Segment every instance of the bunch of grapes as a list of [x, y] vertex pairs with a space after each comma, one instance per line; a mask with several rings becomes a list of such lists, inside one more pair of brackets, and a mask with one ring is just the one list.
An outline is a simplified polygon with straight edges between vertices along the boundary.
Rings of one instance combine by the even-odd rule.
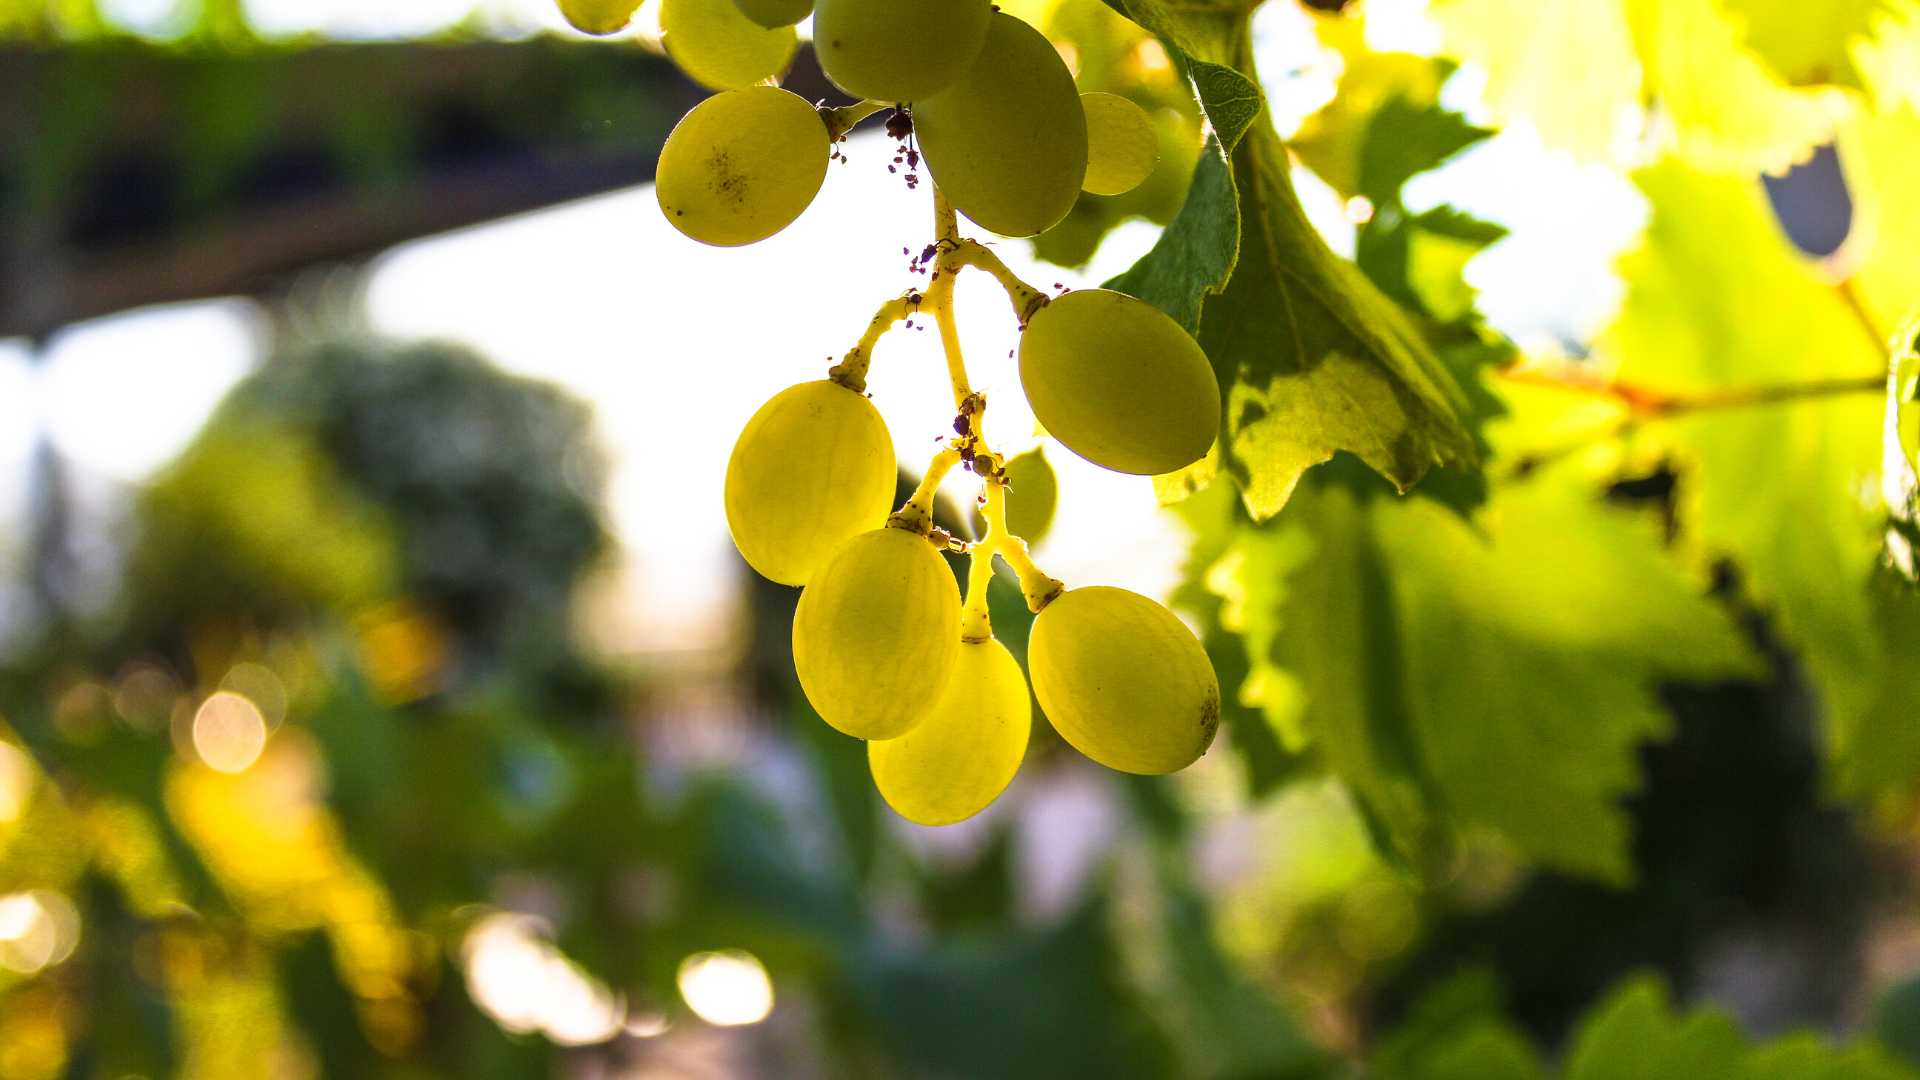
[[[874, 784], [898, 814], [927, 825], [955, 823], [983, 810], [1009, 785], [1025, 754], [1032, 720], [1027, 678], [990, 626], [985, 595], [997, 555], [1012, 568], [1035, 618], [1027, 652], [1034, 696], [1061, 737], [1088, 757], [1115, 770], [1152, 775], [1183, 769], [1209, 748], [1219, 720], [1219, 682], [1198, 640], [1176, 616], [1150, 599], [1112, 586], [1068, 588], [1036, 567], [1020, 531], [1044, 528], [1055, 491], [1042, 459], [995, 454], [981, 434], [986, 398], [968, 384], [953, 312], [954, 279], [966, 268], [984, 270], [1002, 285], [1022, 326], [1018, 360], [1022, 386], [1042, 427], [1069, 450], [1107, 469], [1148, 476], [1176, 471], [1204, 457], [1218, 433], [1221, 393], [1206, 356], [1182, 327], [1143, 300], [1103, 288], [1050, 296], [1021, 281], [986, 246], [959, 234], [957, 212], [1000, 235], [1033, 236], [1060, 222], [1083, 191], [1117, 195], [1146, 180], [1157, 162], [1157, 141], [1147, 114], [1123, 96], [1077, 93], [1073, 76], [1046, 36], [985, 0], [660, 0], [667, 52], [692, 78], [719, 91], [684, 116], [664, 144], [657, 172], [658, 201], [668, 220], [692, 239], [719, 246], [748, 245], [778, 232], [808, 208], [849, 129], [883, 111], [912, 179], [923, 160], [932, 180], [936, 238], [914, 262], [928, 282], [884, 303], [858, 342], [820, 378], [781, 390], [752, 417], [735, 446], [724, 485], [729, 529], [745, 561], [770, 580], [802, 588], [791, 635], [796, 672], [809, 703], [835, 729], [868, 742]], [[865, 393], [870, 356], [881, 335], [913, 316], [930, 316], [942, 338], [958, 415], [918, 488], [898, 511], [891, 506], [896, 467], [889, 430]], [[796, 50], [795, 24], [811, 14], [820, 67], [856, 104], [821, 108], [773, 84]], [[931, 503], [941, 482], [957, 466], [979, 477], [982, 538], [969, 544], [934, 526]], [[639, 0], [560, 0], [576, 27], [603, 34], [626, 24]], [[965, 600], [942, 552], [971, 555]]]

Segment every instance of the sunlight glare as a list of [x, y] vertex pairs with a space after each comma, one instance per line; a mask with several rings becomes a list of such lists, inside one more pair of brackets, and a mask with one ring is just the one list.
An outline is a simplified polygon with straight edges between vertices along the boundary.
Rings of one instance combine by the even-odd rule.
[[693, 1012], [708, 1023], [717, 1026], [738, 1026], [758, 1023], [770, 1014], [774, 1001], [773, 988], [766, 969], [756, 957], [740, 949], [691, 954], [679, 965], [677, 981], [681, 994]]
[[560, 1046], [584, 1046], [607, 1042], [621, 1033], [627, 1020], [623, 999], [589, 976], [545, 939], [536, 920], [519, 914], [495, 913], [478, 920], [465, 937], [462, 948], [469, 992], [476, 1004], [503, 1028], [518, 1035], [538, 1031]]

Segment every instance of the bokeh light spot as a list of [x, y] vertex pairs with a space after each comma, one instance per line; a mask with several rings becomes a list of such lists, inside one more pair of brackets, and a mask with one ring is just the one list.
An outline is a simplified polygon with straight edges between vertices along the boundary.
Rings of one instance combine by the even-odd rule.
[[80, 934], [80, 916], [66, 896], [47, 890], [33, 890], [0, 897], [0, 967], [21, 974], [30, 975], [67, 960], [77, 946]]
[[192, 724], [192, 741], [196, 752], [203, 762], [215, 770], [226, 773], [242, 773], [258, 759], [265, 745], [267, 726], [260, 709], [246, 697], [229, 691], [219, 691], [210, 696], [197, 711]]
[[576, 966], [546, 939], [539, 922], [522, 914], [498, 913], [481, 918], [467, 934], [462, 944], [469, 994], [477, 1005], [507, 1031], [523, 1034], [538, 1031], [560, 1046], [584, 1046], [607, 1042], [621, 1033], [626, 1022], [625, 1001]]
[[678, 968], [677, 982], [681, 994], [694, 1013], [711, 1025], [734, 1026], [758, 1023], [770, 1014], [774, 1001], [773, 988], [767, 970], [755, 956], [740, 950], [725, 950], [692, 954]]

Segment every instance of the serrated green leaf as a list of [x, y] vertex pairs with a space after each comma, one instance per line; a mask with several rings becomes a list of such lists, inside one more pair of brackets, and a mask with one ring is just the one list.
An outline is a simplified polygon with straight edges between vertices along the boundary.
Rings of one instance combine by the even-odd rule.
[[1292, 187], [1288, 154], [1268, 124], [1254, 122], [1259, 110], [1258, 88], [1223, 60], [1240, 62], [1247, 30], [1244, 11], [1224, 21], [1219, 9], [1174, 7], [1156, 0], [1110, 0], [1115, 6], [1168, 41], [1178, 63], [1189, 71], [1215, 132], [1195, 173], [1185, 207], [1146, 257], [1107, 285], [1153, 302], [1199, 335], [1227, 395], [1221, 462], [1239, 486], [1249, 512], [1261, 520], [1279, 511], [1303, 472], [1341, 450], [1350, 450], [1405, 491], [1436, 464], [1469, 464], [1477, 460], [1474, 442], [1461, 423], [1465, 397], [1401, 311], [1352, 266], [1334, 256], [1307, 220]]
[[[1777, 405], [1699, 410], [1650, 426], [1645, 435], [1676, 457], [1682, 472], [1682, 535], [1707, 559], [1729, 559], [1739, 571], [1744, 591], [1773, 618], [1777, 632], [1798, 651], [1823, 707], [1836, 774], [1852, 795], [1872, 794], [1854, 781], [1868, 774], [1850, 763], [1878, 752], [1860, 733], [1912, 720], [1910, 707], [1885, 715], [1891, 704], [1880, 697], [1893, 659], [1881, 642], [1866, 586], [1880, 552], [1883, 515], [1863, 497], [1879, 465], [1883, 402], [1874, 394], [1838, 394]], [[1628, 296], [1600, 347], [1618, 360], [1619, 379], [1673, 393], [1830, 379], [1879, 384], [1884, 355], [1833, 290], [1787, 246], [1752, 182], [1708, 175], [1670, 161], [1638, 177], [1654, 208], [1643, 247], [1622, 262]]]
[[1748, 46], [1738, 21], [1715, 0], [1443, 0], [1434, 7], [1449, 55], [1479, 64], [1488, 74], [1486, 100], [1498, 121], [1530, 120], [1546, 142], [1596, 160], [1631, 152], [1648, 103], [1662, 116], [1659, 126], [1678, 153], [1703, 166], [1730, 171], [1782, 170], [1829, 137], [1847, 102], [1837, 88], [1793, 86]]
[[1290, 149], [1311, 169], [1344, 198], [1361, 193], [1361, 158], [1375, 116], [1390, 101], [1398, 99], [1414, 110], [1437, 106], [1440, 88], [1456, 66], [1450, 61], [1400, 52], [1374, 52], [1364, 45], [1364, 21], [1349, 17], [1321, 18], [1314, 23], [1321, 41], [1338, 52], [1343, 63], [1334, 98], [1304, 121], [1289, 142]]
[[1565, 1080], [1694, 1080], [1706, 1076], [1736, 1080], [1745, 1047], [1743, 1036], [1730, 1019], [1718, 1013], [1703, 1010], [1682, 1018], [1673, 1014], [1664, 984], [1654, 977], [1641, 977], [1623, 984], [1586, 1018], [1574, 1040], [1565, 1071]]
[[1672, 125], [1676, 152], [1706, 169], [1780, 172], [1830, 137], [1846, 107], [1846, 97], [1833, 88], [1797, 88], [1789, 86], [1740, 41], [1740, 32], [1714, 0], [1627, 0], [1629, 19], [1647, 79], [1647, 89]]
[[1368, 1075], [1381, 1080], [1536, 1080], [1545, 1073], [1530, 1040], [1502, 1016], [1497, 983], [1488, 973], [1470, 972], [1448, 980], [1422, 998], [1405, 1022], [1383, 1039], [1369, 1064]]
[[1729, 1016], [1705, 1008], [1682, 1015], [1674, 1012], [1664, 985], [1655, 977], [1645, 976], [1626, 981], [1588, 1015], [1574, 1039], [1564, 1074], [1566, 1080], [1784, 1080], [1911, 1080], [1914, 1074], [1871, 1043], [1836, 1049], [1812, 1035], [1796, 1034], [1753, 1049]]
[[1226, 287], [1238, 258], [1240, 239], [1238, 202], [1230, 169], [1218, 138], [1210, 133], [1189, 187], [1186, 200], [1174, 221], [1164, 230], [1151, 251], [1129, 270], [1105, 283], [1105, 287], [1123, 291], [1155, 305], [1192, 333], [1198, 328], [1206, 298]]
[[1415, 175], [1435, 168], [1460, 151], [1491, 136], [1493, 131], [1469, 124], [1463, 116], [1432, 103], [1416, 103], [1403, 97], [1390, 98], [1371, 116], [1361, 146], [1357, 173], [1358, 191], [1377, 206], [1398, 200], [1401, 187]]
[[1436, 465], [1471, 466], [1477, 459], [1476, 448], [1462, 421], [1465, 396], [1402, 312], [1352, 265], [1334, 256], [1307, 220], [1292, 187], [1285, 148], [1264, 124], [1246, 137], [1233, 163], [1243, 219], [1240, 258], [1226, 289], [1206, 303], [1199, 337], [1227, 392], [1222, 463], [1240, 486], [1248, 511], [1259, 521], [1279, 512], [1305, 470], [1344, 449], [1406, 491]]
[[1445, 51], [1451, 56], [1476, 64], [1487, 73], [1485, 100], [1500, 127], [1525, 117], [1546, 142], [1591, 159], [1606, 158], [1620, 132], [1640, 106], [1641, 66], [1620, 0], [1436, 0], [1431, 12], [1443, 31]]
[[1234, 555], [1242, 560], [1237, 578], [1220, 585], [1239, 592], [1244, 609], [1233, 622], [1247, 638], [1257, 677], [1288, 688], [1301, 725], [1328, 766], [1368, 803], [1408, 862], [1425, 865], [1462, 824], [1492, 828], [1541, 864], [1619, 884], [1630, 879], [1628, 823], [1618, 801], [1638, 786], [1637, 748], [1671, 727], [1655, 691], [1664, 680], [1718, 680], [1754, 670], [1733, 622], [1670, 564], [1650, 523], [1601, 502], [1552, 476], [1498, 492], [1474, 525], [1431, 501], [1362, 500], [1332, 483], [1304, 487], [1277, 527], [1249, 533]]

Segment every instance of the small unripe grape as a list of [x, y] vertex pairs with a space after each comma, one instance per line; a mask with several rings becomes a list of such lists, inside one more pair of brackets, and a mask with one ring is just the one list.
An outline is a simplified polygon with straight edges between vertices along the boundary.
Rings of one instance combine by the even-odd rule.
[[750, 566], [768, 579], [787, 585], [804, 585], [815, 570], [851, 537], [884, 525], [897, 481], [893, 445], [882, 418], [866, 397], [827, 379], [789, 387], [757, 410], [737, 440], [726, 473], [724, 495], [729, 528], [737, 547]]
[[748, 18], [731, 0], [663, 0], [660, 16], [665, 46], [673, 62], [695, 81], [718, 91], [747, 87], [779, 74], [787, 67], [797, 48], [797, 34], [790, 25], [769, 29]]
[[1033, 316], [1020, 341], [1020, 368], [1023, 387], [1039, 423], [1071, 451], [1101, 466], [1124, 473], [1155, 475], [1176, 471], [1205, 456], [1217, 435], [1221, 408], [1217, 380], [1203, 350], [1182, 327], [1152, 305], [1117, 291], [1098, 289], [1071, 292], [1048, 303]]
[[[1008, 533], [1036, 544], [1048, 531], [1053, 518], [1057, 501], [1057, 478], [1041, 447], [1037, 447], [1008, 459], [1004, 468], [1007, 482], [1005, 517]], [[976, 509], [974, 521], [976, 535], [985, 535], [985, 518]]]
[[1135, 188], [1151, 175], [1158, 159], [1159, 138], [1147, 113], [1130, 99], [1111, 93], [1095, 92], [1080, 95], [1088, 130], [1088, 158], [1083, 190], [1096, 195], [1109, 196], [1122, 194]]
[[916, 102], [913, 114], [919, 144], [933, 177], [952, 205], [985, 228], [1010, 236], [1036, 235], [1062, 220], [1077, 199], [1087, 167], [1087, 123], [1069, 70], [1047, 37], [1017, 18], [996, 11], [992, 17], [984, 47], [968, 72], [944, 91]]
[[576, 29], [588, 34], [603, 35], [614, 33], [627, 26], [642, 0], [559, 0], [559, 7], [566, 20]]
[[794, 25], [805, 19], [813, 11], [813, 0], [734, 0], [740, 11], [757, 24], [770, 29]]
[[962, 644], [944, 694], [928, 709], [924, 720], [902, 737], [868, 743], [869, 763], [876, 787], [891, 807], [905, 819], [934, 827], [959, 822], [981, 811], [1003, 792], [1018, 770], [1027, 748], [1031, 725], [1031, 704], [1025, 677], [1011, 653], [996, 639]]
[[814, 573], [803, 590], [794, 618], [792, 640], [795, 669], [807, 699], [824, 720], [843, 733], [862, 739], [890, 739], [904, 735], [927, 716], [927, 706], [943, 693], [959, 651], [960, 596], [953, 573], [927, 538], [903, 529], [881, 528], [854, 536]]
[[1217, 677], [1200, 643], [1175, 615], [1150, 599], [1120, 588], [1097, 586], [1069, 590], [1045, 606], [1032, 625], [1028, 656], [1035, 693], [1046, 716], [1064, 739], [1087, 757], [1116, 770], [1143, 775], [1176, 772], [1199, 758], [1211, 744], [1219, 722], [1220, 698]]
[[685, 236], [715, 246], [740, 246], [767, 238], [793, 222], [812, 203], [825, 177], [831, 146], [825, 125], [812, 105], [789, 91], [772, 87], [752, 87], [716, 94], [696, 106], [674, 128], [663, 145], [656, 173], [656, 194], [663, 213]]
[[815, 7], [814, 48], [823, 71], [832, 82], [852, 96], [893, 103], [914, 101], [936, 93], [954, 83], [970, 68], [987, 37], [991, 0], [818, 0]]

